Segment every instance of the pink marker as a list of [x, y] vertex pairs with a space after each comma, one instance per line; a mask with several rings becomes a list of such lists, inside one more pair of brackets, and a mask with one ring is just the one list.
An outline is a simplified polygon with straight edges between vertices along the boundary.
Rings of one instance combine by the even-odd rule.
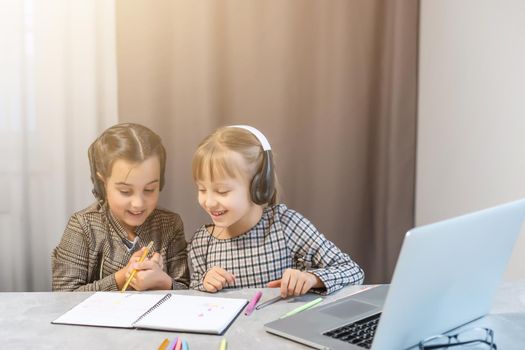
[[262, 292], [260, 291], [258, 291], [251, 300], [245, 310], [245, 315], [248, 316], [253, 312], [256, 306], [256, 305], [261, 298], [262, 296]]
[[182, 339], [179, 337], [178, 336], [177, 341], [175, 345], [174, 350], [181, 350], [182, 343]]

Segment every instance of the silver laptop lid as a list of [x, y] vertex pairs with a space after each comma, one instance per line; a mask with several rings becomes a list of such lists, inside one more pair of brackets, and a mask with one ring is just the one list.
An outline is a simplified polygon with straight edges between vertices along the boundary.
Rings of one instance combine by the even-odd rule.
[[490, 309], [493, 298], [509, 259], [515, 242], [520, 232], [525, 215], [525, 200], [520, 200], [436, 223], [411, 229], [406, 235], [396, 266], [372, 348], [376, 350], [389, 349], [405, 349], [417, 343], [428, 336], [445, 332], [486, 314]]

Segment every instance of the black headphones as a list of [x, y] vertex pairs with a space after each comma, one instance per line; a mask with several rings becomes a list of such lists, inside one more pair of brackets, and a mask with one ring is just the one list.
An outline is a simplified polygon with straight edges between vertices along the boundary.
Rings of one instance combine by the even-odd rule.
[[265, 204], [270, 202], [275, 193], [275, 178], [273, 168], [273, 158], [270, 145], [267, 139], [260, 131], [253, 127], [246, 125], [233, 125], [229, 127], [241, 128], [249, 131], [258, 139], [263, 149], [263, 159], [261, 168], [254, 176], [251, 182], [250, 188], [251, 198], [253, 202], [259, 205]]

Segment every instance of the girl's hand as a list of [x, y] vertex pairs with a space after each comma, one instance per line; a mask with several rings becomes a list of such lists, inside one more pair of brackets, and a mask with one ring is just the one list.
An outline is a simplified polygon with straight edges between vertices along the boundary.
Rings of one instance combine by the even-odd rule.
[[204, 288], [209, 292], [216, 292], [223, 289], [228, 283], [233, 283], [235, 279], [234, 275], [222, 268], [218, 266], [214, 266], [207, 272], [204, 278], [203, 283]]
[[162, 258], [159, 253], [155, 253], [151, 259], [146, 259], [142, 262], [135, 262], [131, 264], [131, 268], [126, 275], [127, 279], [133, 269], [137, 270], [133, 279], [130, 284], [131, 287], [138, 291], [155, 289], [167, 290], [172, 288], [172, 279], [162, 269], [163, 263]]
[[276, 288], [280, 287], [280, 293], [282, 298], [285, 298], [289, 296], [298, 296], [307, 293], [310, 289], [315, 288], [321, 288], [325, 287], [324, 284], [318, 277], [311, 273], [289, 268], [285, 270], [281, 279], [269, 282], [267, 285], [270, 288]]
[[115, 278], [117, 285], [117, 289], [121, 290], [127, 280], [127, 277], [131, 274], [132, 268], [133, 270], [132, 264], [138, 262], [138, 261], [142, 255], [143, 251], [145, 248], [144, 247], [134, 253], [130, 258], [126, 266], [121, 269], [115, 273]]

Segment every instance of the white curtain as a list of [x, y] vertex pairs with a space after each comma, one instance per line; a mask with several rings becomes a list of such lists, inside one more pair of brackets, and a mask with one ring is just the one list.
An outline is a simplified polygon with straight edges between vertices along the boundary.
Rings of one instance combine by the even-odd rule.
[[2, 241], [0, 271], [0, 291], [45, 291], [51, 288], [50, 252], [59, 240], [70, 215], [93, 202], [86, 149], [102, 129], [117, 122], [117, 110], [114, 0], [0, 0], [0, 236]]

